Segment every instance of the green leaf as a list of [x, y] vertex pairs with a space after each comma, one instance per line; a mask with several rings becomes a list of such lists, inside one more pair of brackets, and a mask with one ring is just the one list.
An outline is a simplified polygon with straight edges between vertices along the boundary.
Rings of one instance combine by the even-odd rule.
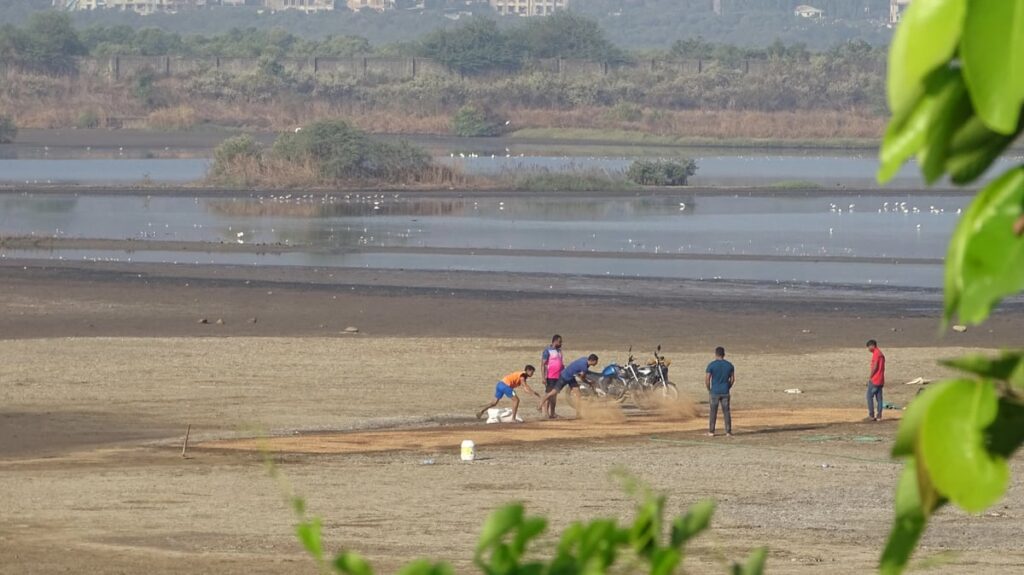
[[373, 575], [373, 570], [369, 563], [359, 554], [351, 552], [342, 552], [335, 558], [334, 563], [335, 570], [346, 575]]
[[549, 575], [576, 574], [588, 572], [603, 573], [607, 567], [614, 563], [619, 546], [626, 544], [629, 540], [629, 530], [620, 529], [614, 520], [596, 520], [588, 524], [575, 523], [569, 526], [563, 533], [559, 543], [556, 556], [547, 572]]
[[1024, 361], [1024, 357], [1020, 353], [1004, 352], [995, 358], [978, 354], [965, 356], [941, 361], [941, 364], [985, 378], [997, 380], [1008, 381]]
[[978, 116], [974, 115], [957, 130], [950, 143], [945, 169], [949, 174], [952, 182], [959, 185], [970, 183], [985, 172], [988, 168], [1014, 140], [1020, 131], [1012, 135], [1004, 135], [990, 130]]
[[990, 452], [1006, 458], [1011, 457], [1024, 441], [1024, 406], [1011, 399], [1001, 398], [998, 405], [998, 413], [994, 422], [986, 431], [988, 448]]
[[1018, 353], [1018, 362], [1016, 367], [1007, 379], [1011, 385], [1024, 391], [1024, 353]]
[[318, 517], [308, 521], [303, 521], [296, 526], [297, 535], [300, 541], [308, 552], [319, 562], [323, 561], [323, 554], [321, 542], [321, 522]]
[[764, 572], [768, 549], [765, 547], [761, 547], [752, 551], [744, 565], [734, 564], [732, 570], [733, 575], [762, 575]]
[[909, 6], [894, 34], [889, 54], [887, 89], [889, 108], [898, 116], [908, 107], [912, 105], [927, 75], [938, 68], [947, 65], [959, 42], [966, 10], [966, 0], [917, 0]]
[[938, 492], [967, 511], [979, 512], [998, 500], [1005, 491], [1009, 478], [1009, 469], [1004, 457], [992, 454], [987, 450], [984, 430], [996, 420], [998, 405], [993, 384], [987, 381], [954, 380], [931, 392], [933, 396], [922, 419], [918, 447], [919, 464], [925, 467], [918, 472], [926, 472]]
[[877, 177], [880, 182], [889, 181], [912, 155], [919, 152], [919, 159], [928, 181], [934, 181], [941, 173], [945, 163], [947, 148], [955, 130], [970, 117], [970, 104], [962, 78], [957, 71], [941, 67], [924, 78], [920, 94], [907, 109], [893, 117], [887, 127], [880, 152], [880, 166]]
[[941, 389], [947, 382], [933, 384], [926, 388], [912, 400], [901, 418], [892, 450], [892, 456], [896, 458], [901, 457], [914, 456], [922, 422], [930, 407], [931, 400], [936, 396], [936, 390]]
[[651, 564], [650, 575], [672, 575], [682, 558], [681, 552], [674, 548], [663, 548], [658, 550], [651, 559]]
[[[952, 72], [952, 79], [942, 79], [942, 84], [934, 89], [934, 111], [932, 120], [928, 125], [924, 144], [918, 153], [918, 162], [926, 183], [931, 184], [938, 180], [944, 173], [948, 154], [949, 145], [955, 132], [970, 119], [972, 113], [970, 101], [964, 84], [959, 74]], [[930, 94], [934, 88], [928, 87]]]
[[703, 500], [691, 506], [685, 515], [677, 518], [673, 523], [671, 531], [671, 547], [678, 549], [691, 539], [709, 527], [715, 508], [714, 500]]
[[529, 542], [545, 531], [547, 524], [547, 520], [541, 517], [532, 517], [524, 520], [516, 533], [512, 548], [516, 554], [520, 555], [525, 552]]
[[955, 230], [947, 253], [945, 281], [945, 317], [947, 321], [955, 312], [963, 322], [978, 324], [987, 317], [992, 307], [1004, 297], [1017, 292], [1024, 286], [1024, 237], [1015, 236], [1012, 225], [1024, 212], [1024, 169], [1016, 167], [985, 187], [972, 202]]
[[904, 570], [923, 532], [932, 509], [928, 509], [922, 500], [915, 461], [908, 460], [900, 477], [895, 498], [895, 520], [880, 561], [880, 571], [882, 575], [898, 575]]
[[630, 540], [634, 549], [640, 556], [650, 558], [659, 546], [659, 539], [661, 535], [661, 524], [664, 501], [664, 497], [648, 496], [638, 509], [636, 518], [630, 530]]
[[482, 528], [476, 551], [478, 556], [486, 549], [498, 543], [504, 536], [522, 523], [525, 510], [521, 504], [511, 504], [498, 509], [489, 516]]
[[1013, 134], [1017, 128], [1021, 106], [1024, 101], [1024, 0], [972, 0], [964, 21], [960, 53], [965, 78], [978, 114], [992, 130], [1003, 134]]
[[907, 160], [921, 149], [926, 140], [928, 127], [934, 112], [934, 103], [922, 90], [912, 106], [908, 107], [902, 114], [894, 116], [887, 125], [879, 153], [879, 168], [876, 179], [881, 183], [885, 183], [893, 177]]

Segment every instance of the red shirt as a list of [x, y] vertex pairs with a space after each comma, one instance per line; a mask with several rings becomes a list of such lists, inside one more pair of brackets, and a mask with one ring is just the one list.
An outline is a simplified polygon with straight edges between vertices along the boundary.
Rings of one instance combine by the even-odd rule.
[[873, 385], [879, 386], [883, 386], [885, 382], [885, 378], [884, 374], [885, 370], [885, 357], [881, 350], [876, 347], [872, 352], [871, 367], [871, 375], [870, 380]]

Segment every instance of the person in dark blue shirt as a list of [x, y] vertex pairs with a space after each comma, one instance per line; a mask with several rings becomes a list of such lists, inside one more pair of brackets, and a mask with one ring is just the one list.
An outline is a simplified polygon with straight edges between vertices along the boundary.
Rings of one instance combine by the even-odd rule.
[[[575, 402], [573, 406], [579, 415], [581, 408], [581, 398], [579, 388], [579, 384], [585, 380], [590, 368], [598, 363], [599, 359], [595, 353], [588, 356], [582, 357], [570, 363], [562, 370], [557, 385], [541, 400], [541, 405], [548, 401], [552, 401], [563, 388], [569, 387], [572, 397]], [[549, 418], [557, 418], [557, 415], [550, 413]]]
[[721, 405], [725, 421], [726, 435], [732, 437], [730, 403], [730, 393], [735, 381], [735, 369], [732, 363], [725, 359], [725, 348], [717, 347], [715, 351], [716, 359], [709, 364], [706, 369], [706, 386], [710, 394], [709, 435], [714, 438], [718, 408]]

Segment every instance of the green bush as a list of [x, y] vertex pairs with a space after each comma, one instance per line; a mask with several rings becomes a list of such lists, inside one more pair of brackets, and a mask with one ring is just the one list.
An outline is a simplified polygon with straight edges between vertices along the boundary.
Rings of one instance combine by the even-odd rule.
[[696, 173], [697, 169], [696, 163], [689, 158], [676, 161], [658, 160], [637, 160], [632, 163], [627, 172], [627, 178], [636, 184], [648, 186], [683, 186], [687, 184], [688, 178]]
[[0, 143], [11, 143], [17, 135], [18, 129], [12, 118], [6, 115], [0, 115]]
[[471, 105], [467, 105], [460, 108], [453, 118], [453, 131], [457, 136], [466, 137], [484, 137], [501, 135], [503, 123], [486, 110]]
[[76, 121], [76, 127], [80, 129], [87, 129], [98, 128], [100, 124], [100, 118], [96, 110], [85, 110], [80, 113]]
[[601, 170], [582, 170], [554, 171], [547, 169], [536, 169], [513, 177], [511, 181], [511, 187], [518, 191], [541, 192], [604, 192], [619, 191], [634, 188], [635, 184], [625, 179], [619, 174], [610, 174]]
[[[709, 529], [716, 504], [710, 500], [697, 501], [683, 514], [666, 521], [665, 514], [666, 497], [654, 493], [631, 478], [624, 477], [626, 490], [637, 499], [635, 520], [622, 524], [614, 517], [572, 522], [558, 537], [556, 545], [537, 543], [543, 540], [548, 527], [548, 519], [542, 516], [528, 516], [522, 504], [509, 504], [493, 511], [483, 525], [473, 558], [473, 564], [479, 572], [488, 575], [556, 575], [626, 573], [668, 574], [682, 572], [688, 543]], [[332, 555], [325, 547], [322, 537], [322, 520], [307, 513], [305, 500], [287, 489], [285, 494], [297, 516], [296, 535], [303, 547], [317, 563], [321, 573], [331, 572], [343, 575], [373, 575], [375, 571], [369, 562], [357, 552], [344, 549]], [[761, 546], [752, 552], [744, 563], [731, 562], [727, 571], [733, 575], [763, 575], [769, 550]], [[454, 569], [445, 561], [413, 560], [397, 571], [401, 575], [453, 575]], [[268, 462], [270, 473], [284, 485], [273, 463]], [[530, 546], [541, 546], [551, 550], [541, 554], [532, 550]]]
[[220, 144], [214, 151], [214, 162], [211, 170], [215, 176], [221, 176], [230, 173], [232, 166], [243, 159], [250, 160], [259, 160], [261, 152], [257, 143], [252, 136], [246, 134], [229, 138]]
[[397, 143], [387, 143], [374, 141], [364, 132], [341, 120], [328, 120], [314, 123], [293, 134], [282, 135], [274, 145], [273, 152], [275, 157], [292, 162], [310, 162], [316, 169], [319, 177], [326, 182], [359, 179], [377, 179], [393, 182], [416, 179], [432, 165], [428, 154], [421, 149], [405, 142]]

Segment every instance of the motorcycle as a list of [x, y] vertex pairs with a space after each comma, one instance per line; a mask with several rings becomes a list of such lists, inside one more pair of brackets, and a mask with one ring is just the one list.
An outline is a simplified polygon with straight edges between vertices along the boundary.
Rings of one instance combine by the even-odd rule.
[[661, 345], [659, 344], [654, 353], [654, 358], [648, 362], [647, 366], [640, 369], [639, 372], [645, 380], [644, 389], [656, 398], [663, 400], [678, 400], [679, 394], [677, 386], [668, 379], [668, 373], [671, 361], [661, 354]]
[[618, 401], [624, 401], [627, 395], [631, 395], [638, 406], [643, 407], [651, 403], [652, 399], [669, 399], [673, 400], [678, 398], [678, 390], [674, 384], [668, 380], [668, 369], [671, 361], [660, 355], [661, 347], [660, 344], [655, 352], [655, 359], [649, 362], [647, 366], [640, 366], [635, 359], [630, 346], [628, 359], [625, 365], [611, 363], [603, 369], [596, 386], [605, 392], [607, 396]]

